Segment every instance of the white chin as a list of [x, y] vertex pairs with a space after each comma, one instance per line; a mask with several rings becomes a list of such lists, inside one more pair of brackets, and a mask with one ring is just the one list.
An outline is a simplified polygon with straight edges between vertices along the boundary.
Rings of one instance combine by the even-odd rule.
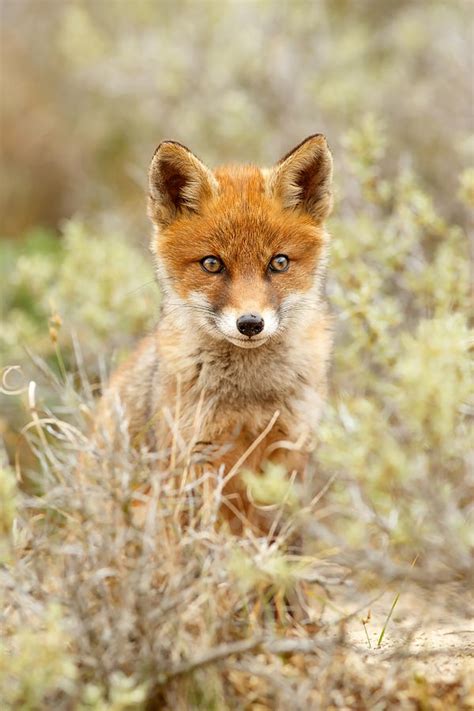
[[227, 340], [234, 345], [244, 349], [248, 349], [257, 348], [265, 343], [269, 339], [265, 337], [255, 340], [249, 339], [232, 338], [227, 336]]

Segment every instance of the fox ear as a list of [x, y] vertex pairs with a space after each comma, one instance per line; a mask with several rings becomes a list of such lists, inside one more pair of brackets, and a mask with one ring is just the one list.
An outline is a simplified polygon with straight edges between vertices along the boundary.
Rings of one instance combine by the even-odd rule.
[[301, 208], [307, 212], [318, 222], [324, 221], [331, 212], [332, 204], [332, 157], [325, 138], [322, 134], [317, 134], [307, 138], [279, 161], [269, 174], [269, 191], [288, 208]]
[[157, 147], [149, 169], [149, 201], [148, 208], [151, 219], [163, 226], [170, 224], [179, 214], [185, 211], [198, 212], [203, 202], [214, 194], [217, 188], [217, 183], [211, 171], [186, 147], [174, 141], [164, 141]]

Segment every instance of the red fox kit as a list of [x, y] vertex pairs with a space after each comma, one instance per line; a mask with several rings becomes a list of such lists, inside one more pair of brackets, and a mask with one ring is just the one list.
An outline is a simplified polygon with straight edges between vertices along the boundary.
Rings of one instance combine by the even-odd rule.
[[150, 165], [148, 213], [154, 225], [152, 245], [163, 300], [157, 332], [143, 340], [127, 363], [116, 372], [99, 408], [98, 427], [109, 421], [113, 403], [120, 399], [132, 444], [159, 452], [171, 452], [177, 427], [181, 441], [192, 442], [201, 468], [230, 475], [224, 490], [223, 512], [234, 531], [239, 532], [243, 515], [256, 524], [260, 517], [250, 503], [240, 469], [261, 471], [266, 461], [282, 463], [289, 473], [304, 474], [326, 393], [326, 374], [331, 345], [331, 331], [323, 291], [328, 245], [324, 223], [331, 210], [332, 158], [323, 135], [310, 136], [269, 170], [248, 165], [222, 167], [212, 171], [183, 145], [168, 140], [159, 145]]

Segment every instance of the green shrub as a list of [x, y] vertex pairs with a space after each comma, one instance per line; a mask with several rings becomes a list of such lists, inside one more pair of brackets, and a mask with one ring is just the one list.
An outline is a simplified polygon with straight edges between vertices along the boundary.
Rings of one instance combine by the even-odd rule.
[[129, 345], [132, 338], [146, 331], [153, 322], [158, 311], [158, 294], [154, 287], [151, 260], [127, 243], [125, 236], [114, 232], [99, 232], [76, 220], [64, 224], [61, 241], [56, 240], [45, 244], [43, 240], [31, 239], [26, 243], [26, 248], [17, 249], [10, 256], [4, 270], [5, 274], [2, 297], [5, 320], [0, 336], [0, 344], [4, 366], [13, 362], [21, 354], [24, 347], [33, 348], [36, 354], [48, 359], [53, 358], [57, 339], [69, 362], [72, 356], [72, 333], [76, 336], [86, 357], [90, 357], [105, 347], [108, 351]]

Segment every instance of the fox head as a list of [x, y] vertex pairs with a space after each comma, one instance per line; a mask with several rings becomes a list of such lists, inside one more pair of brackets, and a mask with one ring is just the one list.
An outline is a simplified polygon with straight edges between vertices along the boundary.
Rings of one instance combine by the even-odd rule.
[[208, 337], [227, 341], [240, 348], [256, 348], [303, 323], [309, 309], [317, 308], [324, 274], [327, 240], [324, 223], [331, 210], [332, 159], [324, 135], [318, 134], [309, 137], [268, 170], [249, 165], [222, 167], [212, 171], [184, 146], [172, 141], [162, 142], [155, 151], [149, 171], [149, 214], [155, 226], [152, 246], [156, 259], [158, 278], [163, 292], [165, 306], [179, 314], [186, 314], [185, 328], [204, 329]]

